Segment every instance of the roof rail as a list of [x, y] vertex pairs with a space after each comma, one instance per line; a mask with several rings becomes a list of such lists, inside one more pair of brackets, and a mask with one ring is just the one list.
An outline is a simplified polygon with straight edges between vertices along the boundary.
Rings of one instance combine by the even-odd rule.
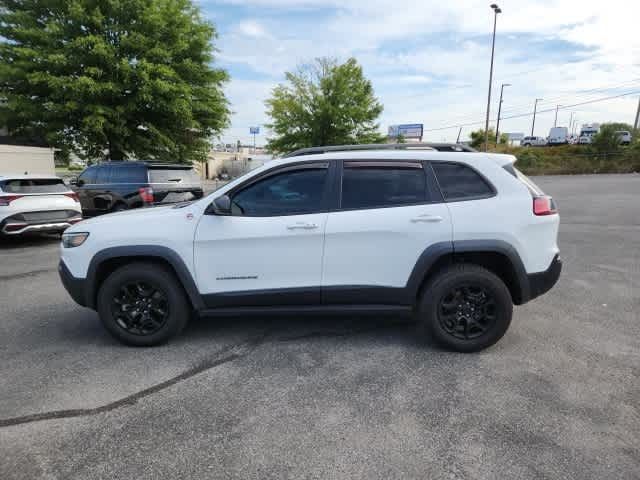
[[283, 158], [334, 152], [351, 151], [376, 150], [427, 150], [445, 152], [476, 152], [476, 150], [466, 145], [453, 143], [394, 143], [392, 144], [371, 144], [349, 145], [324, 146], [304, 148], [296, 150], [285, 155]]

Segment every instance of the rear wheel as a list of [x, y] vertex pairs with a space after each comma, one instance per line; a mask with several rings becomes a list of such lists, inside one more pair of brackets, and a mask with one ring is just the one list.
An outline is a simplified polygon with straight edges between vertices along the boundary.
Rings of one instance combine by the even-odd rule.
[[494, 344], [504, 336], [511, 322], [513, 305], [510, 293], [500, 278], [483, 267], [467, 264], [458, 264], [447, 268], [439, 273], [427, 283], [417, 309], [419, 329], [423, 335], [431, 337], [444, 346], [460, 352], [472, 352], [481, 350]]
[[128, 345], [143, 346], [151, 346], [161, 344], [179, 333], [187, 323], [190, 313], [190, 307], [184, 292], [174, 275], [168, 268], [152, 263], [137, 262], [119, 268], [107, 277], [98, 293], [98, 312], [105, 328], [120, 341]]

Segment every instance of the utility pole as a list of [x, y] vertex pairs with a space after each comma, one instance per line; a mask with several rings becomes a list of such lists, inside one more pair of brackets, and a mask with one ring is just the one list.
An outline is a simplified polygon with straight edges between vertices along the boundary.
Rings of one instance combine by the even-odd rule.
[[569, 130], [572, 135], [573, 118], [574, 112], [571, 112], [569, 126]]
[[635, 129], [639, 129], [640, 127], [640, 99], [639, 97], [638, 107], [635, 119], [634, 126]]
[[559, 107], [562, 105], [557, 105], [556, 108], [554, 123], [554, 127], [557, 127], [557, 120]]
[[491, 4], [491, 7], [494, 11], [494, 22], [492, 42], [489, 85], [488, 92], [487, 108], [486, 112], [485, 135], [485, 151], [488, 151], [488, 135], [490, 112], [491, 93], [492, 87], [493, 66], [494, 62], [495, 42], [496, 31], [497, 21], [497, 15], [502, 12], [497, 4]]
[[531, 132], [531, 136], [534, 136], [535, 121], [537, 110], [537, 105], [539, 101], [544, 100], [541, 98], [536, 98], [535, 100], [533, 116]]
[[501, 111], [501, 106], [503, 102], [503, 95], [504, 87], [507, 86], [511, 86], [511, 84], [502, 84], [501, 86], [501, 90], [500, 97], [498, 114], [496, 128], [496, 147], [498, 146], [499, 142], [499, 130]]

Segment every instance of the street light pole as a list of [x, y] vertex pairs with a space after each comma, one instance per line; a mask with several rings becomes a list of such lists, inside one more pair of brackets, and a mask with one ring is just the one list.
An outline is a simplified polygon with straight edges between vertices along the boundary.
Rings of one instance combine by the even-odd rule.
[[539, 101], [544, 100], [541, 98], [536, 98], [534, 106], [533, 119], [532, 123], [531, 136], [534, 136], [535, 121], [537, 110], [537, 105]]
[[502, 84], [501, 86], [501, 90], [500, 97], [498, 114], [496, 128], [496, 147], [498, 146], [499, 142], [499, 130], [501, 111], [501, 106], [503, 102], [503, 95], [504, 87], [507, 86], [511, 86], [511, 84]]
[[634, 126], [635, 129], [639, 129], [640, 127], [640, 99], [639, 97], [638, 107], [635, 119]]
[[556, 108], [554, 123], [554, 127], [557, 127], [557, 121], [558, 111], [561, 106], [562, 105], [557, 105]]
[[490, 112], [491, 93], [492, 87], [492, 82], [494, 59], [495, 45], [495, 41], [497, 21], [497, 15], [502, 12], [497, 4], [491, 4], [491, 8], [493, 9], [494, 13], [494, 22], [492, 42], [491, 58], [489, 83], [486, 115], [485, 132], [485, 151], [488, 151], [488, 135]]

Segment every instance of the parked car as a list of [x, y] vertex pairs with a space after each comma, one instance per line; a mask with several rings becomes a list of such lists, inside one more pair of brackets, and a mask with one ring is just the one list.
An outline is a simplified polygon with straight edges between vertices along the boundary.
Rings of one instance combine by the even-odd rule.
[[548, 145], [560, 145], [569, 143], [569, 133], [567, 127], [552, 127], [549, 134], [548, 139]]
[[632, 139], [631, 133], [628, 131], [616, 131], [615, 133], [618, 137], [621, 144], [624, 145], [628, 145], [631, 143]]
[[60, 232], [82, 220], [82, 213], [77, 194], [64, 184], [63, 180], [55, 176], [37, 175], [0, 175], [0, 235], [11, 236], [35, 232]]
[[514, 155], [423, 150], [390, 151], [378, 148], [359, 151], [295, 154], [273, 161], [229, 183], [203, 199], [186, 204], [134, 211], [90, 219], [64, 233], [59, 271], [63, 284], [78, 304], [97, 310], [105, 328], [122, 342], [134, 345], [156, 345], [180, 333], [194, 310], [201, 316], [303, 313], [369, 312], [414, 316], [423, 335], [430, 336], [454, 350], [469, 352], [491, 346], [505, 334], [511, 321], [513, 304], [521, 305], [551, 289], [562, 270], [557, 241], [559, 218], [554, 201], [514, 167]]
[[595, 135], [599, 132], [600, 125], [596, 123], [594, 124], [586, 124], [582, 126], [579, 136], [578, 141], [579, 144], [591, 144]]
[[525, 147], [538, 146], [545, 146], [547, 145], [547, 141], [544, 137], [532, 136], [525, 136], [521, 142], [521, 145]]
[[197, 173], [190, 165], [179, 165], [124, 161], [122, 162], [109, 162], [87, 167], [72, 184], [79, 197], [85, 216], [95, 216], [100, 214], [153, 205], [173, 203], [198, 199], [203, 196], [202, 183]]

